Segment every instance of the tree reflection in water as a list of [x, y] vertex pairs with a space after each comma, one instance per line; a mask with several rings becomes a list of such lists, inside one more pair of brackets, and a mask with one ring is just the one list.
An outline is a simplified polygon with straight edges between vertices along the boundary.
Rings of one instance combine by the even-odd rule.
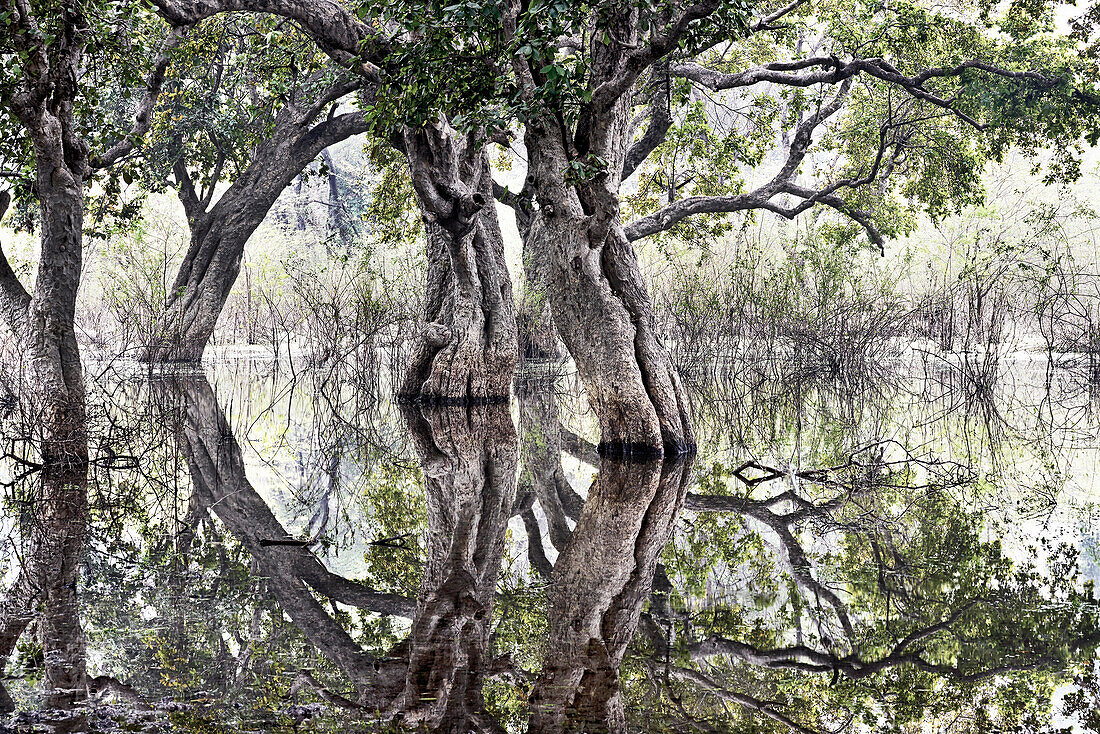
[[[304, 540], [287, 531], [277, 506], [246, 477], [246, 452], [205, 376], [154, 377], [147, 385], [186, 468], [189, 516], [169, 539], [153, 537], [132, 562], [144, 589], [162, 577], [161, 556], [176, 553], [189, 568], [211, 547], [219, 560], [176, 598], [209, 634], [176, 623], [170, 636], [184, 668], [208, 646], [229, 663], [177, 675], [183, 689], [157, 686], [158, 674], [119, 666], [151, 664], [127, 647], [115, 658], [96, 652], [116, 634], [159, 635], [107, 626], [96, 595], [104, 569], [95, 543], [97, 511], [89, 512], [86, 471], [38, 471], [11, 491], [20, 520], [18, 551], [0, 607], [0, 655], [13, 660], [0, 708], [22, 708], [12, 721], [18, 730], [194, 729], [198, 724], [268, 730], [504, 732], [737, 731], [899, 731], [936, 721], [946, 731], [1049, 729], [1056, 688], [1065, 683], [1062, 710], [1095, 731], [1093, 662], [1100, 635], [1096, 604], [1080, 573], [1079, 549], [1050, 533], [1044, 542], [1010, 548], [1013, 528], [994, 524], [978, 461], [917, 456], [900, 443], [837, 433], [830, 417], [817, 437], [801, 417], [815, 414], [809, 406], [768, 405], [773, 440], [781, 409], [797, 417], [799, 440], [813, 445], [819, 465], [736, 466], [715, 453], [693, 463], [601, 461], [591, 444], [564, 426], [554, 380], [528, 378], [517, 385], [519, 437], [508, 408], [401, 408], [398, 419], [421, 471], [419, 541], [384, 561], [401, 574], [336, 573], [320, 535]], [[382, 483], [362, 490], [402, 494], [387, 467], [401, 463], [391, 454], [380, 459]], [[246, 700], [268, 713], [250, 723], [233, 711]], [[709, 426], [732, 425], [739, 417], [714, 410]], [[597, 472], [587, 491], [574, 485], [587, 466]], [[827, 414], [854, 416], [831, 395]], [[869, 432], [880, 436], [889, 416], [879, 411]], [[147, 459], [145, 471], [172, 474], [172, 468]], [[233, 631], [232, 615], [252, 627], [245, 637]], [[336, 475], [340, 462], [328, 457], [325, 471]]]

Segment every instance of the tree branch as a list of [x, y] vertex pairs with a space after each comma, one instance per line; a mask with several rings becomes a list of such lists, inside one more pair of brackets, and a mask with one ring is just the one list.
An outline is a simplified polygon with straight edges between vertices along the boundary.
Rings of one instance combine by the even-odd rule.
[[668, 63], [663, 63], [654, 67], [655, 77], [646, 115], [649, 121], [646, 131], [641, 138], [632, 145], [626, 154], [621, 179], [626, 180], [665, 139], [672, 122], [671, 111], [670, 87], [668, 77]]
[[[874, 243], [882, 248], [884, 241], [872, 224], [869, 214], [855, 209], [831, 193], [836, 187], [827, 187], [818, 193], [795, 185], [793, 181], [811, 145], [814, 131], [841, 108], [851, 87], [852, 79], [845, 79], [832, 99], [799, 125], [793, 138], [787, 159], [774, 177], [754, 191], [742, 194], [722, 196], [694, 196], [677, 201], [626, 226], [624, 230], [628, 239], [634, 241], [669, 229], [690, 216], [707, 213], [726, 213], [764, 208], [790, 220], [817, 203], [822, 203], [841, 211], [868, 229], [869, 235]], [[804, 200], [796, 206], [785, 206], [772, 200], [776, 196], [784, 193], [798, 196]]]
[[377, 82], [379, 75], [379, 66], [383, 65], [389, 52], [389, 44], [383, 36], [363, 22], [336, 0], [152, 0], [164, 19], [175, 26], [189, 25], [221, 13], [234, 11], [268, 13], [293, 20], [331, 57], [341, 65]]
[[674, 50], [693, 22], [704, 18], [716, 11], [721, 5], [721, 0], [704, 0], [686, 7], [677, 18], [670, 23], [664, 34], [653, 38], [650, 42], [628, 53], [616, 72], [608, 79], [600, 84], [593, 90], [592, 99], [588, 106], [592, 109], [607, 109], [633, 86], [643, 71]]
[[182, 153], [174, 163], [172, 171], [177, 183], [177, 195], [184, 209], [187, 218], [193, 227], [206, 212], [206, 207], [197, 194], [191, 177], [188, 171]]
[[[767, 82], [788, 86], [805, 87], [817, 84], [835, 84], [863, 73], [903, 89], [916, 98], [947, 110], [967, 124], [979, 130], [986, 130], [988, 126], [956, 108], [951, 100], [945, 99], [924, 88], [925, 83], [934, 79], [961, 76], [966, 70], [978, 70], [1008, 79], [1030, 82], [1045, 88], [1055, 85], [1058, 81], [1033, 71], [1010, 71], [976, 59], [969, 60], [952, 67], [931, 68], [909, 77], [882, 58], [856, 59], [842, 63], [836, 56], [820, 56], [795, 61], [773, 62], [751, 69], [733, 73], [721, 73], [694, 63], [672, 65], [671, 72], [715, 91], [727, 90]], [[804, 71], [818, 66], [818, 71]]]
[[171, 52], [186, 36], [189, 26], [180, 26], [171, 28], [152, 71], [147, 78], [145, 95], [135, 112], [133, 128], [124, 137], [101, 156], [89, 158], [93, 168], [102, 168], [110, 166], [133, 151], [138, 142], [146, 135], [152, 126], [153, 118], [152, 112], [163, 88]]
[[[31, 297], [12, 269], [3, 251], [2, 243], [0, 243], [0, 311], [11, 330], [18, 336], [22, 335]], [[0, 222], [9, 207], [11, 199], [9, 192], [0, 190]]]

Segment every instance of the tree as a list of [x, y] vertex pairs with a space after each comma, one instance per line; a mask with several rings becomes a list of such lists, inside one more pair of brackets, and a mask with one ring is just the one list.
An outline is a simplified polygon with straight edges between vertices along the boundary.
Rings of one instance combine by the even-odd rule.
[[[376, 134], [388, 139], [408, 160], [410, 174], [428, 234], [427, 323], [416, 338], [407, 375], [399, 392], [403, 398], [430, 403], [452, 404], [495, 402], [510, 393], [510, 376], [516, 360], [515, 313], [510, 280], [504, 261], [503, 240], [495, 214], [486, 146], [492, 131], [481, 128], [458, 132], [439, 114], [430, 123], [422, 118], [416, 126], [401, 125], [388, 118], [384, 125], [372, 114]], [[337, 62], [381, 86], [367, 108], [381, 107], [386, 90], [377, 71], [377, 62], [384, 62], [390, 48], [379, 34], [337, 3], [325, 3], [321, 9], [310, 3], [230, 2], [201, 5], [164, 0], [157, 5], [165, 19], [176, 25], [188, 25], [225, 11], [242, 10], [270, 13], [292, 18]], [[230, 284], [237, 272], [220, 267]]]
[[[14, 623], [5, 620], [0, 657], [5, 659], [24, 628], [37, 614], [46, 658], [47, 704], [70, 709], [86, 695], [84, 646], [75, 591], [87, 520], [86, 484], [89, 461], [84, 382], [74, 320], [81, 269], [86, 186], [96, 171], [127, 157], [150, 127], [152, 107], [162, 87], [170, 49], [184, 36], [183, 28], [170, 30], [150, 68], [113, 62], [121, 55], [149, 60], [148, 49], [163, 37], [160, 28], [143, 26], [150, 19], [133, 5], [97, 3], [80, 6], [67, 3], [11, 1], [0, 2], [0, 122], [4, 178], [17, 181], [16, 197], [39, 211], [40, 251], [34, 289], [26, 290], [0, 249], [0, 311], [27, 363], [19, 365], [36, 415], [38, 435], [33, 437], [42, 475], [24, 551], [28, 561], [3, 607]], [[118, 74], [138, 90], [132, 126], [118, 131], [97, 86], [97, 77]], [[12, 194], [0, 191], [0, 218], [7, 211]]]
[[[170, 88], [158, 108], [151, 142], [143, 153], [149, 164], [143, 185], [158, 189], [170, 173], [191, 230], [191, 241], [166, 299], [165, 312], [139, 358], [148, 362], [187, 362], [200, 360], [239, 272], [246, 244], [286, 186], [329, 146], [370, 129], [370, 123], [361, 111], [340, 111], [363, 86], [362, 80], [327, 62], [307, 37], [274, 28], [269, 17], [219, 17], [201, 26], [178, 53], [171, 74]], [[214, 201], [217, 188], [227, 179], [231, 183]]]

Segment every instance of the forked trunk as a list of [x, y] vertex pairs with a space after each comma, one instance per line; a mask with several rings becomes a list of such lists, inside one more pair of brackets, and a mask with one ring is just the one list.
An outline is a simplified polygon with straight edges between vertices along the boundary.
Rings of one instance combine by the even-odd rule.
[[[32, 493], [20, 577], [0, 609], [9, 619], [0, 620], [0, 661], [4, 658], [36, 612], [44, 657], [45, 707], [73, 711], [87, 698], [86, 645], [80, 621], [77, 589], [80, 565], [83, 561], [87, 523], [88, 448], [84, 383], [74, 326], [75, 308], [82, 264], [83, 189], [86, 151], [66, 137], [61, 119], [45, 106], [22, 110], [21, 118], [34, 145], [42, 228], [39, 266], [33, 293], [26, 292], [1, 257], [4, 312], [22, 350], [25, 397], [35, 417], [35, 434], [28, 437], [40, 454], [41, 469]], [[65, 724], [79, 727], [82, 714], [78, 713]]]
[[556, 328], [573, 357], [601, 429], [601, 452], [607, 455], [677, 455], [694, 452], [695, 442], [687, 401], [679, 376], [658, 334], [656, 319], [634, 248], [624, 234], [619, 212], [618, 185], [625, 147], [627, 106], [621, 101], [605, 114], [604, 124], [598, 127], [604, 138], [591, 144], [607, 158], [575, 160], [562, 143], [560, 134], [543, 122], [533, 121], [527, 127], [527, 149], [539, 206], [536, 227], [541, 227], [541, 255], [549, 272], [547, 290]]
[[366, 130], [368, 126], [362, 112], [338, 115], [309, 128], [313, 118], [301, 114], [302, 99], [286, 104], [276, 117], [274, 133], [253, 151], [253, 161], [207, 211], [214, 189], [213, 184], [200, 200], [184, 162], [178, 161], [173, 170], [191, 230], [190, 245], [166, 298], [165, 309], [139, 356], [143, 362], [200, 362], [238, 276], [246, 244], [283, 191], [304, 168], [329, 146]]
[[434, 405], [471, 405], [497, 403], [507, 401], [517, 356], [515, 307], [510, 277], [505, 263], [503, 240], [493, 198], [493, 187], [486, 144], [473, 133], [461, 134], [442, 123], [417, 130], [406, 130], [400, 143], [408, 159], [412, 180], [426, 228], [428, 259], [426, 323], [416, 341], [399, 396], [405, 400]]
[[142, 362], [196, 362], [200, 360], [214, 332], [218, 320], [238, 276], [246, 242], [261, 222], [274, 199], [265, 205], [260, 202], [251, 202], [257, 209], [238, 209], [232, 214], [233, 222], [213, 221], [193, 226], [190, 245], [166, 299], [165, 308], [154, 335], [139, 357]]

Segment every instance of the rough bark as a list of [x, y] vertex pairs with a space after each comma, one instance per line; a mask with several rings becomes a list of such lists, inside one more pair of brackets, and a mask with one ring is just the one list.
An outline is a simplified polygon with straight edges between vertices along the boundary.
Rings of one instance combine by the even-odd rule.
[[237, 178], [212, 207], [213, 183], [204, 197], [197, 195], [182, 159], [174, 166], [174, 175], [191, 231], [190, 244], [166, 298], [165, 311], [139, 359], [146, 362], [189, 362], [200, 361], [239, 273], [245, 246], [281, 193], [307, 165], [329, 146], [368, 130], [365, 114], [357, 112], [339, 115], [310, 127], [323, 107], [318, 105], [304, 110], [305, 102], [290, 102], [277, 114], [272, 135], [258, 146], [252, 156], [252, 162]]
[[[23, 287], [0, 250], [0, 311], [20, 347], [22, 363], [17, 366], [29, 406], [36, 417], [36, 434], [30, 437], [40, 456], [40, 471], [24, 547], [19, 581], [0, 610], [7, 620], [0, 620], [0, 661], [5, 660], [35, 612], [44, 658], [45, 706], [75, 711], [57, 729], [83, 730], [81, 704], [87, 697], [86, 646], [79, 616], [78, 582], [88, 526], [87, 485], [89, 463], [84, 382], [74, 322], [82, 265], [84, 187], [95, 163], [107, 166], [129, 153], [151, 125], [151, 110], [162, 87], [168, 62], [167, 49], [180, 41], [183, 30], [171, 30], [147, 80], [147, 88], [128, 134], [99, 157], [92, 156], [86, 141], [80, 137], [74, 113], [84, 75], [84, 52], [91, 36], [81, 6], [67, 5], [50, 10], [56, 17], [35, 18], [30, 4], [0, 2], [4, 29], [21, 58], [19, 78], [13, 79], [1, 104], [19, 123], [33, 150], [41, 228], [38, 268], [32, 293]], [[10, 200], [0, 196], [0, 217]], [[4, 691], [0, 704], [7, 708], [11, 701]]]
[[[543, 228], [544, 257], [549, 271], [548, 296], [557, 329], [572, 355], [601, 428], [601, 451], [608, 454], [679, 454], [694, 451], [695, 443], [686, 397], [677, 372], [659, 338], [656, 319], [635, 252], [623, 232], [618, 210], [617, 179], [601, 173], [596, 180], [576, 187], [565, 180], [562, 172], [568, 170], [569, 157], [558, 138], [536, 124], [528, 127], [528, 151], [538, 184], [540, 206], [537, 225]], [[621, 162], [621, 144], [616, 158]], [[625, 124], [625, 110], [619, 113]]]
[[570, 731], [585, 732], [624, 732], [626, 727], [618, 673], [628, 644], [634, 636], [645, 600], [649, 597], [660, 553], [665, 546], [685, 498], [690, 478], [690, 461], [659, 462], [627, 462], [604, 459], [567, 547], [560, 555], [552, 572], [547, 597], [551, 645], [544, 661], [542, 673], [531, 694], [530, 731], [534, 733]]
[[[45, 706], [70, 711], [87, 697], [85, 643], [79, 619], [77, 583], [84, 548], [87, 519], [86, 495], [88, 454], [84, 383], [74, 325], [76, 299], [82, 263], [83, 189], [87, 166], [87, 148], [70, 134], [70, 110], [64, 103], [55, 109], [42, 98], [15, 109], [34, 147], [41, 218], [41, 237], [39, 267], [33, 293], [26, 293], [4, 260], [0, 269], [5, 314], [22, 352], [25, 395], [36, 418], [36, 435], [30, 437], [40, 453], [41, 475], [23, 553], [22, 582], [30, 586], [15, 590], [14, 599], [30, 602], [38, 613], [38, 627], [45, 660]], [[17, 614], [4, 642], [13, 644], [28, 622], [25, 610]]]
[[530, 178], [519, 193], [513, 193], [501, 186], [495, 186], [496, 197], [499, 201], [513, 209], [518, 231], [522, 242], [523, 278], [521, 296], [517, 305], [517, 332], [520, 357], [523, 362], [536, 361], [559, 360], [565, 357], [564, 346], [557, 334], [547, 296], [548, 270], [542, 256], [546, 248], [541, 241], [543, 230], [537, 223], [533, 189]]
[[481, 689], [489, 664], [490, 624], [508, 522], [512, 515], [516, 489], [517, 440], [508, 409], [494, 406], [472, 410], [407, 408], [403, 412], [424, 471], [428, 524], [426, 561], [418, 608], [409, 637], [409, 663], [402, 714], [404, 724], [426, 730], [465, 734], [470, 731], [504, 731], [487, 715]]
[[425, 323], [416, 339], [400, 394], [404, 400], [436, 405], [490, 404], [507, 401], [517, 356], [515, 307], [510, 277], [505, 263], [503, 239], [495, 210], [487, 144], [479, 132], [459, 133], [442, 121], [419, 129], [405, 129], [399, 142], [409, 164], [412, 181], [426, 228], [428, 263]]

